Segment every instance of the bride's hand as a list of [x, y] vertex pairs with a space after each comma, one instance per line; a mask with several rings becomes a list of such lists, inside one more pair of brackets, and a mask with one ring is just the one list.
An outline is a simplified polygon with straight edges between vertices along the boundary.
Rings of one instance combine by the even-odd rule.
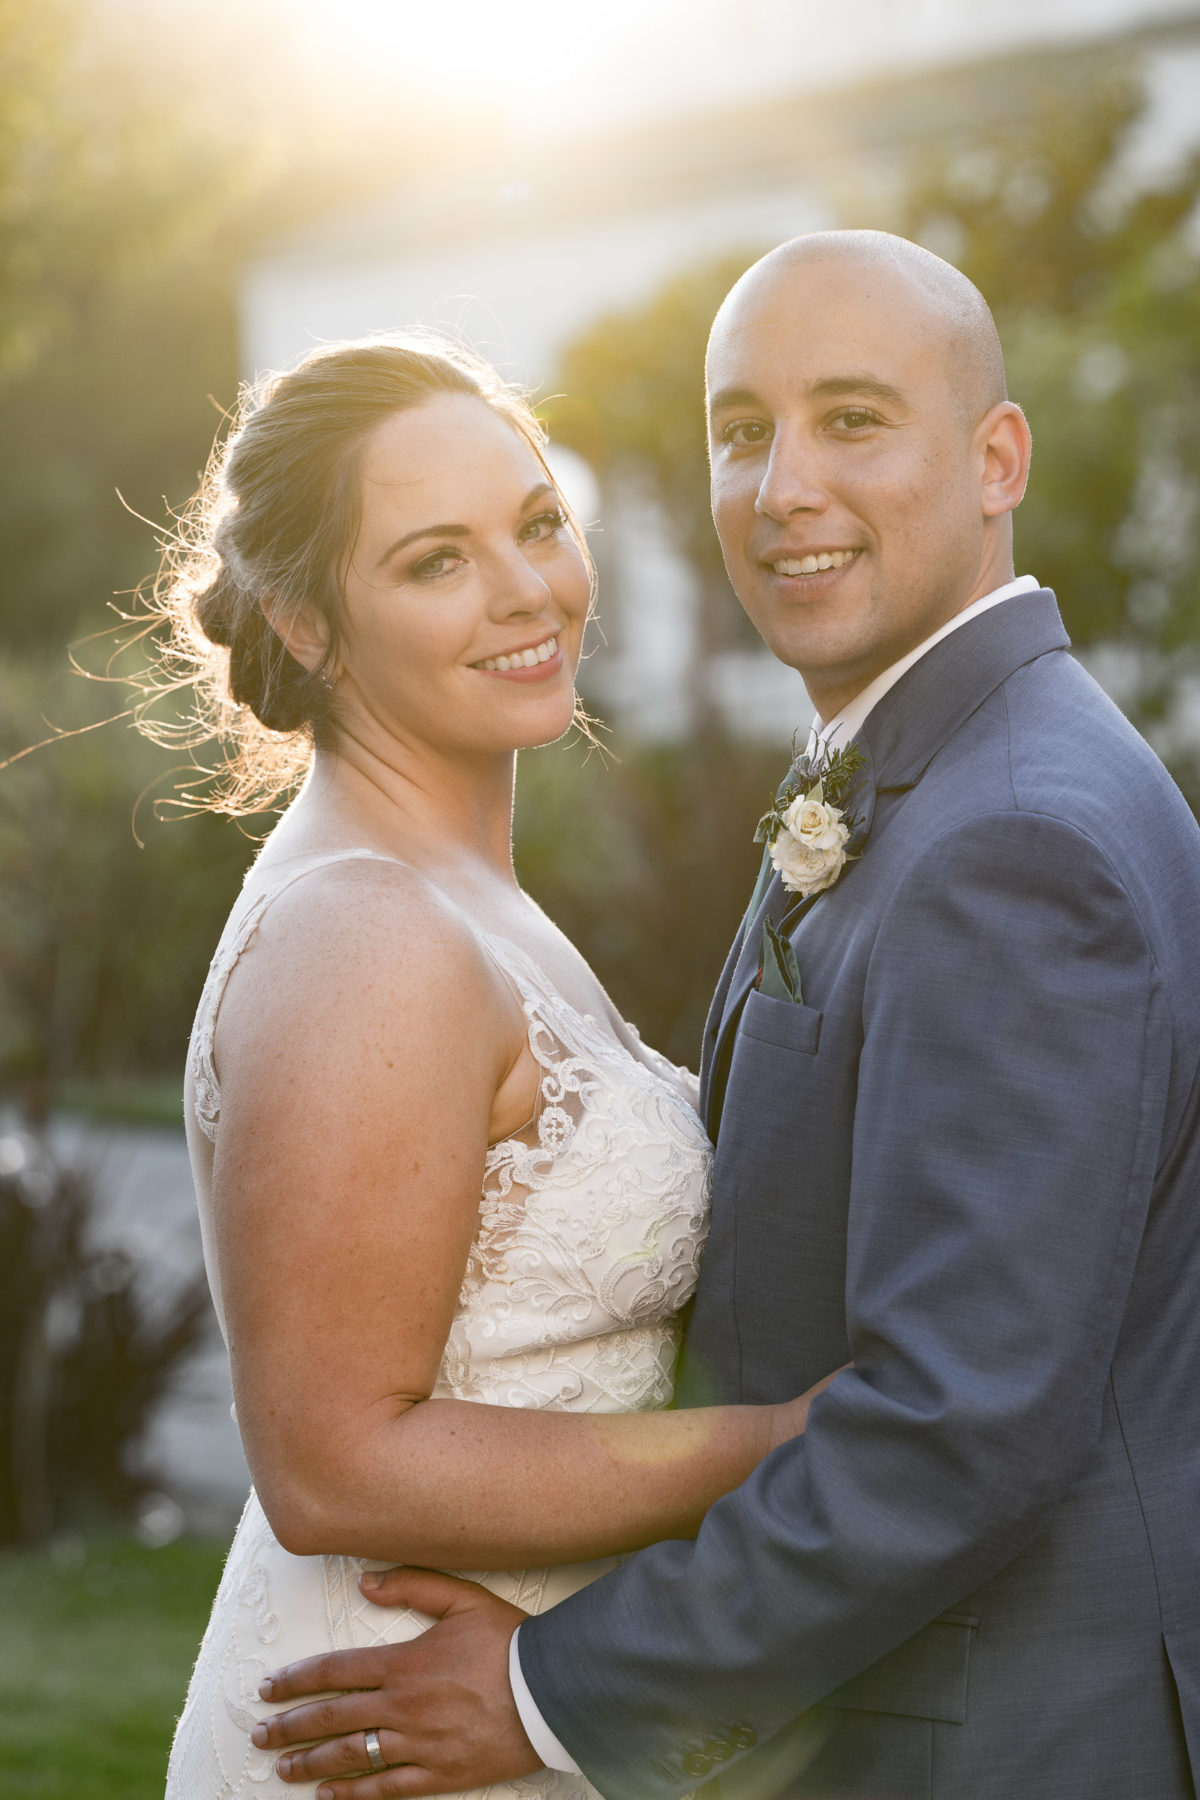
[[822, 1392], [843, 1372], [853, 1367], [853, 1363], [848, 1363], [824, 1377], [798, 1397], [770, 1408], [772, 1416], [770, 1421], [771, 1443], [772, 1450], [805, 1431], [811, 1406], [816, 1397]]

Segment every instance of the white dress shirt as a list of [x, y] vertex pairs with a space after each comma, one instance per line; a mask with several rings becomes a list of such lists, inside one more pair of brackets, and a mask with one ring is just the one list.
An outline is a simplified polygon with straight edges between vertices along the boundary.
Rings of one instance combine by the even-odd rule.
[[1019, 594], [1038, 590], [1041, 584], [1030, 574], [1010, 582], [974, 601], [916, 647], [878, 676], [846, 705], [840, 714], [826, 725], [819, 717], [814, 719], [808, 747], [811, 755], [819, 745], [826, 751], [843, 748], [863, 726], [874, 707], [905, 673], [923, 657], [933, 646], [971, 620], [994, 606]]
[[535, 1752], [541, 1757], [545, 1766], [551, 1770], [578, 1775], [582, 1775], [582, 1770], [547, 1725], [535, 1701], [524, 1677], [519, 1658], [518, 1643], [520, 1632], [519, 1627], [510, 1640], [509, 1657], [509, 1677], [514, 1701], [523, 1727]]
[[[873, 680], [828, 725], [816, 716], [811, 729], [808, 748], [810, 755], [819, 747], [826, 751], [843, 748], [863, 726], [871, 711], [896, 682], [937, 643], [983, 612], [1019, 594], [1038, 590], [1040, 583], [1029, 575], [1013, 580], [970, 604], [934, 633]], [[509, 1675], [515, 1705], [532, 1747], [549, 1769], [579, 1775], [582, 1771], [545, 1722], [524, 1677], [519, 1661], [519, 1627], [510, 1640]]]

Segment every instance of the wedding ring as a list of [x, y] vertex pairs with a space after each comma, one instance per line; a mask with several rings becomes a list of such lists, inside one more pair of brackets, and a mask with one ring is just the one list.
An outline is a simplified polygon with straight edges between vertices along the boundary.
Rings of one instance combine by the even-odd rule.
[[379, 1735], [377, 1729], [370, 1729], [365, 1732], [365, 1744], [369, 1767], [372, 1772], [380, 1772], [389, 1766], [384, 1758], [380, 1745]]

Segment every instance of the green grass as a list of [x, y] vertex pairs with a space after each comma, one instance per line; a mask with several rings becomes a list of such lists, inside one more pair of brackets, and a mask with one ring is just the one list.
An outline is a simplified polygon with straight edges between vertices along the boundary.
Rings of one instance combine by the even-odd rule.
[[118, 1539], [90, 1543], [74, 1555], [0, 1553], [0, 1795], [32, 1800], [162, 1800], [169, 1743], [220, 1574], [226, 1547], [183, 1542], [161, 1549], [146, 1549]]

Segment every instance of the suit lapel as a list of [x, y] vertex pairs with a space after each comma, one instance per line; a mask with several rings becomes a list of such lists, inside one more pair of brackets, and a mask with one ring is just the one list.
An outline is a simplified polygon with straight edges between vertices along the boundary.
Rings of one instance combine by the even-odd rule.
[[745, 939], [749, 914], [743, 921], [729, 952], [706, 1018], [700, 1066], [699, 1103], [700, 1117], [707, 1122], [715, 1053], [725, 1009], [725, 1003]]
[[736, 934], [722, 971], [706, 1018], [701, 1057], [699, 1103], [701, 1117], [707, 1119], [709, 1094], [714, 1055], [726, 1012], [726, 1003], [731, 987], [738, 979], [743, 960], [748, 953], [747, 946], [759, 942], [751, 928], [763, 915], [763, 901], [775, 883], [768, 850], [764, 851], [759, 873], [749, 905]]
[[[825, 897], [822, 893], [798, 900], [784, 888], [780, 875], [775, 874], [753, 914], [748, 914], [725, 969], [710, 1015], [706, 1042], [708, 1079], [702, 1085], [702, 1114], [713, 1136], [718, 1122], [724, 1081], [714, 1081], [714, 1072], [726, 1070], [730, 1042], [746, 1000], [758, 978], [763, 928], [767, 920], [792, 937], [806, 914]], [[857, 818], [847, 849], [856, 856], [866, 838], [874, 812], [875, 790], [869, 758], [857, 779], [846, 806]]]
[[[857, 856], [867, 844], [879, 794], [914, 787], [933, 757], [997, 687], [1021, 666], [1050, 651], [1070, 648], [1052, 592], [1040, 590], [1013, 598], [984, 613], [934, 646], [875, 706], [855, 741], [866, 759], [849, 803], [858, 820], [847, 850]], [[797, 902], [787, 894], [776, 874], [753, 916], [748, 914], [723, 971], [706, 1027], [701, 1090], [702, 1117], [715, 1138], [734, 1031], [757, 977], [763, 924], [768, 916], [793, 939], [802, 921], [825, 893]], [[843, 872], [842, 883], [852, 877], [852, 868]], [[826, 893], [836, 895], [840, 883]]]
[[1047, 589], [1020, 594], [982, 614], [936, 644], [881, 699], [865, 721], [859, 740], [871, 763], [877, 792], [914, 787], [935, 755], [1003, 682], [1022, 666], [1051, 651], [1069, 649], [1070, 641], [1059, 615], [1054, 595]]

